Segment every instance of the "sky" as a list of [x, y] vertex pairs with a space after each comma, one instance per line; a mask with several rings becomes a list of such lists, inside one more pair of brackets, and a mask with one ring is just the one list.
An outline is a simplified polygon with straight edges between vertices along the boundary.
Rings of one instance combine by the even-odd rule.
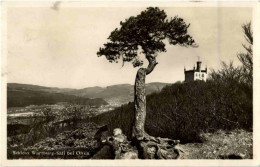
[[[74, 7], [66, 8], [60, 7], [57, 11], [52, 8], [43, 7], [25, 8], [20, 7], [18, 8], [8, 8], [7, 13], [7, 81], [10, 83], [22, 83], [53, 87], [70, 88], [81, 88], [99, 86], [103, 87], [116, 84], [134, 84], [136, 73], [138, 69], [133, 67], [131, 63], [125, 63], [124, 68], [121, 63], [109, 63], [104, 56], [98, 58], [96, 53], [103, 44], [107, 42], [107, 38], [114, 29], [119, 27], [120, 22], [131, 16], [135, 16], [145, 9], [145, 7], [88, 7], [80, 8]], [[146, 82], [162, 82], [171, 83], [184, 80], [184, 66], [187, 70], [192, 69], [199, 56], [202, 63], [202, 68], [208, 67], [208, 69], [219, 69], [221, 61], [229, 62], [233, 61], [235, 65], [241, 65], [237, 58], [237, 53], [244, 51], [241, 44], [246, 43], [241, 26], [243, 24], [252, 20], [252, 12], [251, 8], [238, 8], [224, 7], [220, 8], [210, 7], [187, 7], [163, 8], [165, 11], [169, 18], [177, 15], [183, 18], [186, 23], [191, 23], [188, 32], [195, 40], [199, 47], [197, 48], [188, 48], [166, 44], [167, 52], [159, 53], [157, 58], [158, 64], [152, 73], [147, 76]]]

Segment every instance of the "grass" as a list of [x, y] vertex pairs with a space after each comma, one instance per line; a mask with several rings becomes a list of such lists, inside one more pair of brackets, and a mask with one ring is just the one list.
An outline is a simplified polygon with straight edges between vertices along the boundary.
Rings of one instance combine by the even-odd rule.
[[204, 133], [200, 135], [206, 140], [202, 143], [190, 143], [182, 145], [181, 146], [185, 152], [186, 154], [183, 159], [227, 159], [228, 154], [229, 155], [237, 155], [243, 157], [243, 159], [252, 159], [253, 157], [253, 133], [251, 132], [246, 131], [242, 130], [238, 130], [226, 131], [220, 130], [214, 133]]

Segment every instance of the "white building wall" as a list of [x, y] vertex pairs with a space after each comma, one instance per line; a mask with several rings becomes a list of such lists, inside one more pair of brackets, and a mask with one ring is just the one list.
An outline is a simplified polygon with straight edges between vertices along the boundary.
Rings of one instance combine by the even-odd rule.
[[207, 77], [207, 73], [203, 72], [195, 72], [194, 75], [194, 80], [204, 80], [206, 83]]

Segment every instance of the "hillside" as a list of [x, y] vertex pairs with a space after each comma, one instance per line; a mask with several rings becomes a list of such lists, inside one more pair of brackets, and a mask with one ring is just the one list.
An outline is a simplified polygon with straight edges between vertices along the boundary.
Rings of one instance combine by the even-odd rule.
[[[179, 139], [183, 142], [201, 142], [200, 132], [214, 132], [220, 129], [226, 130], [243, 129], [248, 131], [252, 131], [252, 104], [251, 93], [246, 90], [243, 84], [239, 84], [235, 85], [231, 83], [225, 84], [213, 82], [209, 80], [210, 81], [204, 82], [199, 81], [188, 83], [177, 83], [164, 87], [161, 92], [153, 93], [147, 96], [147, 112], [145, 126], [146, 131], [153, 136], [157, 136], [176, 139]], [[94, 122], [102, 124], [109, 124], [112, 131], [115, 128], [120, 127], [124, 131], [126, 135], [131, 136], [132, 123], [134, 118], [134, 103], [130, 103], [117, 108], [113, 111], [99, 115], [95, 118], [93, 118]]]
[[65, 88], [49, 87], [40, 86], [36, 85], [28, 84], [12, 83], [8, 83], [7, 85], [7, 89], [10, 90], [25, 90], [36, 91], [40, 91], [52, 93], [62, 93], [71, 91], [74, 89], [69, 88]]
[[30, 105], [31, 105], [54, 104], [60, 102], [67, 102], [79, 104], [89, 105], [94, 106], [92, 105], [98, 106], [107, 104], [107, 102], [100, 98], [91, 99], [77, 96], [60, 93], [55, 93], [58, 92], [62, 92], [60, 89], [56, 88], [56, 90], [51, 88], [36, 86], [32, 85], [28, 85], [10, 84], [12, 85], [8, 85], [7, 92], [7, 107], [22, 107]]
[[[121, 104], [125, 104], [131, 101], [133, 101], [134, 97], [134, 85], [126, 84], [120, 84], [118, 85], [114, 85], [103, 88], [101, 87], [92, 87], [81, 89], [68, 91], [66, 94], [74, 95], [83, 97], [92, 98], [100, 98], [105, 99], [109, 104], [114, 105], [120, 106]], [[146, 94], [148, 95], [154, 92], [158, 92], [162, 90], [162, 88], [169, 84], [165, 83], [153, 82], [155, 83], [150, 83], [146, 84]]]
[[[26, 84], [12, 83], [8, 83], [7, 87], [8, 91], [8, 106], [23, 106], [33, 104], [46, 104], [46, 102], [49, 104], [53, 104], [57, 102], [62, 102], [81, 101], [85, 99], [87, 103], [94, 104], [99, 104], [97, 105], [105, 104], [104, 100], [113, 106], [120, 106], [121, 104], [125, 104], [131, 101], [133, 101], [134, 97], [134, 86], [129, 84], [124, 84], [114, 85], [106, 87], [91, 87], [80, 89], [59, 88], [53, 87], [48, 87]], [[164, 86], [169, 85], [166, 83], [153, 82], [155, 83], [150, 83], [146, 84], [146, 91], [147, 95], [156, 92], [160, 91]]]

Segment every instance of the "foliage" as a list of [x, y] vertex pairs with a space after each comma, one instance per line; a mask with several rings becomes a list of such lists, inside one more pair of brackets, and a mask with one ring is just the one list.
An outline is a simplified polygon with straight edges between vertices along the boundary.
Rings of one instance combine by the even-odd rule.
[[253, 79], [253, 49], [252, 51], [253, 43], [253, 32], [251, 28], [251, 22], [248, 23], [243, 25], [242, 24], [243, 33], [244, 31], [244, 36], [246, 40], [248, 43], [248, 45], [244, 44], [242, 44], [243, 47], [246, 51], [246, 53], [239, 53], [237, 56], [240, 61], [242, 64], [243, 65], [242, 68], [243, 69], [245, 82], [247, 82], [247, 84], [252, 85]]
[[117, 62], [121, 58], [123, 62], [132, 62], [134, 67], [142, 66], [143, 62], [138, 56], [138, 50], [141, 46], [142, 52], [145, 56], [155, 56], [159, 52], [166, 52], [165, 46], [164, 39], [168, 39], [169, 43], [173, 45], [178, 44], [184, 46], [196, 46], [194, 41], [191, 36], [187, 34], [187, 30], [189, 26], [185, 23], [183, 19], [176, 16], [176, 17], [168, 19], [166, 13], [162, 10], [156, 7], [150, 7], [143, 11], [138, 16], [132, 16], [124, 21], [125, 22], [120, 22], [120, 27], [111, 32], [110, 36], [108, 37], [109, 41], [97, 52], [98, 56], [104, 55], [110, 62]]
[[220, 63], [222, 64], [222, 68], [221, 69], [216, 71], [217, 70], [211, 69], [211, 73], [209, 75], [209, 80], [214, 80], [216, 82], [226, 83], [231, 82], [237, 82], [242, 83], [243, 81], [243, 72], [241, 67], [235, 67], [232, 61], [228, 64], [224, 62]]
[[[154, 136], [166, 137], [174, 139], [179, 139], [183, 142], [198, 142], [202, 141], [200, 134], [202, 132], [213, 132], [222, 129], [226, 130], [239, 129], [252, 130], [252, 92], [247, 91], [251, 89], [245, 84], [231, 80], [226, 74], [232, 74], [230, 76], [234, 77], [232, 72], [228, 71], [224, 72], [225, 68], [223, 68], [224, 71], [214, 74], [221, 77], [223, 79], [214, 79], [212, 78], [206, 82], [200, 81], [185, 83], [177, 83], [167, 86], [162, 91], [147, 96], [147, 117], [145, 125], [145, 130], [150, 134]], [[131, 129], [134, 116], [134, 103], [129, 103], [109, 113], [105, 113], [94, 118], [91, 120], [95, 121], [99, 120], [99, 124], [109, 124], [111, 129], [118, 128], [122, 128], [124, 133], [129, 137], [131, 137]], [[235, 71], [238, 69], [231, 69]]]
[[231, 83], [227, 85], [220, 83], [220, 84], [213, 81], [208, 81], [207, 83], [198, 81], [196, 82], [180, 84], [176, 84], [165, 88], [161, 93], [148, 98], [147, 115], [147, 127], [151, 128], [148, 132], [163, 136], [171, 136], [174, 138], [183, 140], [181, 142], [200, 141], [200, 132], [214, 131], [218, 129], [226, 129], [243, 128], [248, 129], [252, 128], [252, 104], [245, 94], [244, 90], [241, 89], [241, 85]]

